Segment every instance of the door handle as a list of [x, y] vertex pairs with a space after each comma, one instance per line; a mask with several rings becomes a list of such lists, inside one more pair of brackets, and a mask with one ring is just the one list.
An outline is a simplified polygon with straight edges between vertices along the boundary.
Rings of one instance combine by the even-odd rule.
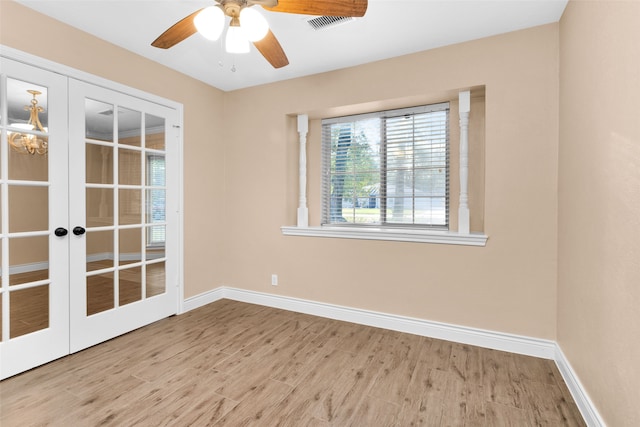
[[68, 234], [68, 230], [64, 228], [60, 227], [54, 231], [55, 236], [62, 237], [67, 235]]
[[86, 230], [83, 227], [79, 226], [75, 226], [72, 231], [74, 235], [79, 236], [84, 234]]

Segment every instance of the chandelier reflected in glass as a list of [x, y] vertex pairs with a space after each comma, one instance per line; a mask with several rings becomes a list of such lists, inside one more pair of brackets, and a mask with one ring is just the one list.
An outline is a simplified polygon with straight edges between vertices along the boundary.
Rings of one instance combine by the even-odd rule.
[[[8, 141], [11, 147], [20, 154], [33, 154], [45, 155], [48, 151], [48, 137], [32, 133], [8, 132]], [[15, 123], [10, 126], [44, 134], [48, 131], [43, 126], [39, 118], [39, 113], [44, 112], [44, 108], [38, 105], [37, 95], [42, 93], [36, 90], [27, 90], [33, 97], [31, 104], [24, 107], [24, 110], [30, 112], [28, 123]]]

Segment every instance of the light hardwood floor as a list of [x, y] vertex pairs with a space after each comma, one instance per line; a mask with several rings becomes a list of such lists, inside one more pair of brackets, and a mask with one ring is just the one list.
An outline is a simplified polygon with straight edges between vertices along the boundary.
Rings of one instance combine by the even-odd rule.
[[0, 422], [2, 426], [212, 426], [510, 426], [585, 426], [553, 361], [523, 356], [232, 301], [223, 300], [181, 315], [166, 319], [107, 342], [0, 382]]

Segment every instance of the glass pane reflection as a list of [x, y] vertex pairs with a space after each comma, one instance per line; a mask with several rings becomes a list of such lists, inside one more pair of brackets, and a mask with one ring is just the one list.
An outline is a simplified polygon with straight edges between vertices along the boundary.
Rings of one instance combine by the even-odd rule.
[[141, 168], [141, 152], [128, 149], [118, 149], [118, 166], [119, 184], [126, 185], [142, 185]]
[[9, 282], [11, 286], [15, 285], [49, 279], [49, 235], [42, 236], [20, 237], [14, 237], [9, 239]]
[[88, 230], [86, 234], [86, 242], [87, 258], [86, 271], [92, 271], [112, 267], [114, 263], [114, 234], [113, 230], [99, 231]]
[[86, 287], [87, 295], [87, 303], [86, 308], [88, 316], [94, 314], [114, 308], [114, 274], [111, 272], [87, 277]]
[[147, 155], [147, 167], [146, 186], [165, 186], [166, 180], [165, 155], [154, 155]]
[[130, 229], [119, 229], [119, 261], [120, 265], [128, 264], [138, 262], [140, 262], [142, 258], [142, 244], [141, 246], [142, 238], [142, 228], [134, 228]]
[[108, 146], [92, 144], [87, 143], [86, 146], [86, 183], [103, 184], [113, 184], [113, 148]]
[[161, 150], [165, 150], [165, 118], [159, 117], [149, 114], [145, 114], [145, 136], [146, 134], [145, 144], [146, 148]]
[[[20, 153], [13, 149], [8, 149], [8, 165], [9, 179], [14, 180], [41, 181], [48, 181], [48, 156], [35, 154], [33, 155]], [[47, 140], [47, 137], [40, 137], [44, 140]]]
[[142, 210], [141, 190], [123, 189], [119, 189], [119, 224], [125, 225], [130, 224], [140, 224], [142, 219]]
[[9, 188], [9, 202], [8, 206], [9, 214], [9, 231], [14, 232], [37, 231], [46, 231], [49, 227], [48, 219], [49, 214], [48, 187], [26, 186], [11, 185]]
[[114, 109], [113, 105], [106, 103], [90, 99], [85, 99], [85, 134], [86, 138], [110, 142], [113, 142], [114, 124], [113, 113]]
[[13, 338], [44, 329], [49, 328], [49, 285], [43, 285], [25, 289], [18, 290], [10, 292], [10, 338]]
[[166, 194], [165, 190], [155, 189], [147, 190], [146, 195], [147, 208], [146, 215], [147, 213], [146, 223], [157, 223], [166, 221]]
[[87, 227], [96, 227], [113, 225], [113, 217], [114, 203], [113, 198], [114, 190], [109, 188], [86, 188], [86, 217]]
[[119, 305], [122, 306], [142, 299], [142, 272], [141, 267], [135, 267], [122, 270], [119, 273]]
[[118, 143], [128, 145], [139, 147], [141, 146], [141, 120], [142, 116], [141, 112], [136, 111], [121, 107], [118, 107]]
[[30, 112], [28, 109], [32, 104], [33, 94], [28, 91], [35, 91], [40, 92], [36, 96], [38, 111], [38, 118], [46, 132], [48, 125], [48, 92], [46, 87], [23, 81], [10, 78], [7, 78], [7, 93], [12, 95], [7, 98], [8, 116], [8, 126], [22, 127], [28, 123], [30, 118]]
[[165, 277], [165, 262], [157, 262], [159, 263], [147, 264], [146, 267], [146, 297], [148, 298], [157, 295], [163, 294], [165, 291], [165, 286], [166, 282]]
[[158, 225], [156, 226], [150, 226], [146, 228], [146, 259], [151, 260], [165, 257], [165, 249], [166, 227], [165, 225]]

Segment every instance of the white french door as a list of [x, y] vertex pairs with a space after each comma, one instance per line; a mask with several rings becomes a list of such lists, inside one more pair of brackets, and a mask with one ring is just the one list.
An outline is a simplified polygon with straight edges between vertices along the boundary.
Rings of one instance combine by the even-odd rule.
[[[0, 379], [69, 354], [69, 262], [68, 237], [56, 235], [54, 229], [68, 229], [68, 222], [67, 79], [59, 75], [3, 58], [0, 62], [0, 124], [2, 132], [0, 151], [0, 213], [1, 217], [0, 250], [1, 267], [0, 306], [1, 339], [0, 344]], [[29, 107], [36, 108], [42, 128], [28, 124], [30, 114]]]
[[70, 316], [71, 333], [70, 350], [74, 352], [176, 313], [177, 309], [177, 185], [178, 134], [174, 124], [178, 122], [176, 110], [121, 93], [70, 79], [69, 86], [69, 120], [77, 125], [70, 128], [70, 223], [73, 231], [70, 240], [71, 271]]
[[0, 61], [0, 362], [0, 380], [176, 313], [178, 308], [179, 170], [179, 134], [177, 128], [180, 118], [176, 109], [143, 99], [93, 85], [2, 57]]

